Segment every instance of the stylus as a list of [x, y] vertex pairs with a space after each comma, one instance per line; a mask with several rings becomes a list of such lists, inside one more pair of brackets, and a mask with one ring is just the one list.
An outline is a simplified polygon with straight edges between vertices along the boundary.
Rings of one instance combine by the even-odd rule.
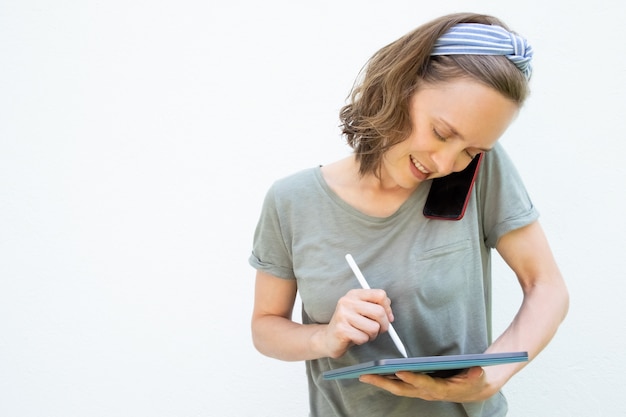
[[[362, 288], [367, 289], [371, 289], [368, 283], [350, 253], [345, 256], [347, 261], [358, 280]], [[406, 358], [408, 357], [407, 352], [404, 346], [395, 330], [391, 324], [389, 324], [388, 332], [392, 340], [402, 355]]]

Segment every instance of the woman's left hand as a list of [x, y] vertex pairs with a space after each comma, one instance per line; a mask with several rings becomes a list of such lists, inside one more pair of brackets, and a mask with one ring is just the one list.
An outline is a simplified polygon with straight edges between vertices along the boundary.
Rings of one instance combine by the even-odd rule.
[[497, 392], [489, 384], [483, 368], [479, 367], [473, 367], [462, 373], [451, 377], [444, 378], [432, 377], [427, 374], [408, 372], [397, 372], [393, 378], [377, 375], [364, 375], [360, 377], [360, 381], [378, 387], [398, 396], [412, 397], [432, 401], [467, 402], [485, 400]]

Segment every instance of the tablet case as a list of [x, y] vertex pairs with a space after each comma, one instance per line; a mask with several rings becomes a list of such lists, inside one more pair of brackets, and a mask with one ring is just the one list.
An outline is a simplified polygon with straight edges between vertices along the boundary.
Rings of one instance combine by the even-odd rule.
[[528, 361], [528, 352], [506, 352], [502, 353], [494, 353], [472, 354], [403, 358], [385, 359], [371, 361], [323, 372], [323, 378], [327, 380], [357, 378], [361, 375], [372, 374], [391, 375], [399, 371], [405, 371], [431, 373], [439, 372], [438, 376], [451, 376], [465, 369], [476, 366], [485, 366]]

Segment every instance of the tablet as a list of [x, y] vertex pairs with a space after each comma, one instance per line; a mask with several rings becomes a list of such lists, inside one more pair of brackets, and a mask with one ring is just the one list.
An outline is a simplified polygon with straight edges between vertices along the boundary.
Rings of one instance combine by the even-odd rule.
[[325, 380], [358, 378], [360, 375], [369, 374], [392, 375], [399, 371], [406, 371], [428, 373], [434, 376], [445, 377], [451, 376], [471, 367], [478, 366], [485, 366], [528, 361], [528, 352], [506, 352], [502, 353], [492, 353], [436, 356], [404, 358], [384, 359], [371, 361], [327, 371], [322, 374]]

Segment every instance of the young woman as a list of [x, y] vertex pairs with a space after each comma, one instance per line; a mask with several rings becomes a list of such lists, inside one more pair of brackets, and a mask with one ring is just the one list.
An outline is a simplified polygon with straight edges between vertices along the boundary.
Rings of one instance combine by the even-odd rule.
[[[445, 379], [418, 373], [400, 372], [392, 378], [367, 374], [359, 379], [325, 381], [322, 372], [375, 359], [401, 356], [387, 332], [391, 322], [411, 356], [527, 351], [532, 361], [549, 342], [568, 311], [568, 292], [538, 220], [538, 215], [512, 163], [498, 141], [517, 114], [529, 92], [532, 50], [523, 38], [507, 29], [502, 22], [491, 16], [465, 13], [444, 16], [428, 23], [381, 49], [371, 58], [347, 105], [341, 110], [343, 133], [354, 152], [350, 157], [325, 166], [307, 169], [275, 182], [267, 194], [255, 235], [250, 263], [257, 271], [252, 327], [253, 341], [260, 353], [283, 360], [305, 361], [309, 385], [311, 416], [504, 416], [508, 407], [499, 389], [527, 363], [470, 368], [467, 372]], [[464, 170], [476, 157], [481, 159], [476, 179], [462, 218], [453, 220], [425, 217], [423, 209], [434, 179]], [[517, 275], [524, 297], [518, 313], [505, 332], [494, 339], [491, 333], [491, 285], [490, 252], [494, 247]], [[361, 289], [344, 256], [351, 253], [373, 289]], [[302, 323], [294, 322], [291, 317], [297, 291], [302, 299]]]

